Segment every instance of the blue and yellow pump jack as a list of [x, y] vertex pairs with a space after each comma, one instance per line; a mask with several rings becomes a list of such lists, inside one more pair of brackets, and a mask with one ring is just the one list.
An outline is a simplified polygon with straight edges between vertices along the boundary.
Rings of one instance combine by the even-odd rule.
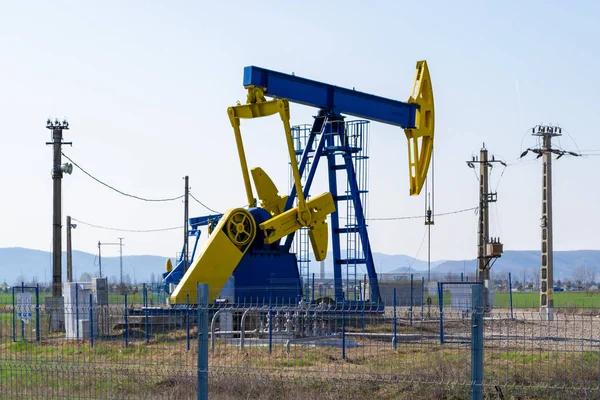
[[[410, 195], [418, 195], [424, 183], [432, 155], [434, 132], [434, 108], [433, 93], [427, 63], [418, 61], [412, 94], [406, 103], [252, 66], [244, 68], [244, 86], [247, 90], [247, 102], [228, 108], [227, 112], [234, 132], [249, 208], [234, 208], [222, 214], [190, 219], [192, 233], [198, 239], [200, 226], [209, 225], [210, 236], [202, 251], [187, 271], [183, 271], [182, 261], [174, 269], [168, 260], [165, 282], [178, 284], [170, 297], [171, 305], [196, 303], [196, 283], [209, 284], [209, 302], [215, 301], [227, 283], [233, 281], [233, 297], [236, 302], [264, 301], [265, 297], [278, 299], [279, 303], [297, 303], [302, 292], [296, 257], [290, 250], [294, 234], [299, 229], [307, 226], [312, 249], [317, 261], [323, 260], [327, 254], [329, 236], [327, 218], [330, 214], [334, 263], [335, 301], [344, 301], [341, 268], [342, 264], [365, 264], [369, 278], [371, 302], [379, 303], [379, 288], [351, 155], [353, 151], [345, 135], [344, 114], [398, 126], [404, 129], [408, 142]], [[270, 116], [278, 114], [283, 123], [294, 184], [289, 196], [282, 196], [268, 175], [260, 168], [248, 169], [240, 128], [240, 120]], [[290, 123], [290, 102], [316, 107], [320, 110], [314, 121], [308, 141], [298, 164], [293, 144]], [[362, 246], [362, 259], [342, 260], [339, 234], [358, 232]], [[327, 157], [329, 192], [307, 198], [321, 157]], [[341, 228], [335, 205], [340, 201], [352, 201], [357, 217], [358, 226]], [[346, 194], [338, 194], [338, 175], [345, 172], [349, 190]], [[310, 157], [314, 157], [304, 187], [300, 183]], [[251, 174], [260, 204], [258, 205], [251, 186]], [[292, 206], [297, 197], [297, 206]], [[275, 98], [267, 101], [266, 96]]]

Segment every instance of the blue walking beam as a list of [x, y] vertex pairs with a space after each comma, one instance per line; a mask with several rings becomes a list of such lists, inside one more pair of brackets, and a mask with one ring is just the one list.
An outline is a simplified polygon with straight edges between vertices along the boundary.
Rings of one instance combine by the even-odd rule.
[[434, 102], [431, 81], [426, 61], [418, 61], [416, 67], [416, 72], [412, 93], [407, 102], [398, 101], [362, 92], [266, 69], [254, 66], [244, 67], [244, 87], [248, 89], [248, 103], [264, 102], [264, 96], [287, 99], [291, 102], [326, 110], [329, 114], [336, 115], [344, 114], [401, 127], [405, 130], [408, 143], [410, 186], [410, 195], [420, 194], [429, 166], [433, 147], [434, 127]]

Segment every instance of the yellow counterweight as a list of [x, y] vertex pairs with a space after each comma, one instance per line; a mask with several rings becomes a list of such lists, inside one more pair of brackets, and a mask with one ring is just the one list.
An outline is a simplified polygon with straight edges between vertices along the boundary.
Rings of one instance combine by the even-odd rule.
[[257, 229], [255, 219], [246, 209], [236, 208], [228, 211], [224, 214], [215, 228], [200, 255], [187, 271], [170, 297], [170, 304], [184, 304], [188, 302], [194, 305], [197, 301], [197, 283], [204, 283], [209, 285], [209, 302], [213, 302], [217, 297], [255, 238]]

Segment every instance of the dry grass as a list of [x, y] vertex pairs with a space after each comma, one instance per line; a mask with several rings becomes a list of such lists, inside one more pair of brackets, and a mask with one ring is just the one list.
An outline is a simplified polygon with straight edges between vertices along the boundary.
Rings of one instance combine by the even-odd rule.
[[[217, 339], [214, 352], [209, 352], [209, 386], [211, 399], [350, 399], [357, 398], [378, 399], [462, 399], [470, 397], [470, 343], [451, 342], [441, 346], [437, 339], [402, 341], [393, 349], [389, 338], [352, 337], [360, 346], [347, 348], [344, 360], [341, 348], [292, 345], [289, 355], [281, 342], [275, 344], [270, 355], [267, 346], [260, 346], [250, 340], [244, 350], [222, 338]], [[150, 343], [146, 343], [143, 335], [130, 334], [131, 343], [126, 349], [122, 332], [115, 331], [111, 337], [96, 341], [94, 348], [89, 341], [68, 341], [52, 337], [39, 343], [13, 342], [5, 336], [0, 342], [0, 398], [104, 398], [137, 399], [195, 399], [197, 372], [196, 329], [191, 334], [191, 351], [186, 349], [186, 332], [181, 330], [153, 334]], [[515, 340], [516, 335], [535, 339], [559, 330], [572, 338], [596, 338], [600, 333], [595, 321], [589, 323], [578, 317], [561, 316], [555, 325], [532, 320], [486, 322], [486, 335], [507, 338], [486, 341], [485, 362], [485, 391], [487, 398], [498, 398], [499, 392], [507, 399], [581, 398], [600, 398], [600, 357], [597, 343], [552, 343], [542, 340]], [[402, 324], [397, 329], [398, 334], [436, 334], [436, 323], [416, 323], [413, 327]], [[468, 335], [471, 321], [467, 320], [448, 322], [445, 326], [448, 336]], [[365, 325], [366, 333], [392, 332], [391, 324]], [[362, 332], [355, 324], [347, 331]]]

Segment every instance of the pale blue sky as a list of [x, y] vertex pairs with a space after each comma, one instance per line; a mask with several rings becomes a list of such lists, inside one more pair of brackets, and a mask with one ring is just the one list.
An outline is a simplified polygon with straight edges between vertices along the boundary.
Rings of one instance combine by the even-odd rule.
[[[95, 2], [1, 2], [0, 7], [0, 107], [2, 118], [2, 160], [0, 208], [0, 247], [21, 246], [47, 250], [51, 249], [51, 149], [44, 144], [50, 139], [44, 123], [47, 117], [68, 117], [72, 128], [64, 137], [75, 145], [64, 150], [89, 171], [122, 190], [149, 197], [170, 197], [182, 193], [182, 176], [189, 174], [194, 195], [219, 211], [246, 204], [233, 135], [225, 109], [245, 97], [242, 81], [243, 66], [256, 65], [402, 100], [408, 99], [417, 59], [429, 61], [436, 103], [436, 212], [444, 212], [477, 205], [477, 180], [464, 163], [485, 141], [490, 151], [514, 161], [524, 148], [536, 142], [524, 131], [535, 124], [552, 122], [564, 126], [582, 150], [600, 150], [597, 115], [600, 110], [598, 2], [529, 1], [483, 2], [348, 1], [260, 2], [109, 1]], [[562, 159], [555, 164], [555, 249], [598, 249], [600, 217], [596, 207], [600, 193], [597, 183], [600, 156], [581, 159]], [[64, 214], [100, 225], [137, 229], [182, 225], [182, 204], [147, 204], [112, 193], [77, 171], [64, 179]], [[423, 197], [408, 197], [406, 141], [401, 129], [374, 123], [371, 127], [371, 187], [368, 215], [375, 217], [417, 215], [423, 212]], [[539, 249], [540, 190], [540, 162], [510, 166], [502, 178], [492, 232], [501, 235], [507, 249]], [[249, 165], [263, 167], [284, 192], [288, 175], [283, 133], [278, 118], [243, 125]], [[112, 241], [124, 235], [126, 254], [174, 255], [181, 248], [181, 232], [134, 234], [102, 231], [81, 226], [74, 233], [74, 248], [95, 253], [97, 240]], [[476, 215], [469, 213], [438, 218], [432, 232], [432, 259], [475, 258]], [[424, 233], [423, 220], [370, 223], [373, 251], [416, 255]], [[292, 105], [292, 123], [309, 123], [316, 110]], [[190, 215], [204, 215], [206, 211], [193, 202]], [[567, 134], [560, 141], [565, 148], [576, 149]], [[424, 246], [418, 258], [427, 256]], [[117, 254], [117, 247], [106, 252]]]

